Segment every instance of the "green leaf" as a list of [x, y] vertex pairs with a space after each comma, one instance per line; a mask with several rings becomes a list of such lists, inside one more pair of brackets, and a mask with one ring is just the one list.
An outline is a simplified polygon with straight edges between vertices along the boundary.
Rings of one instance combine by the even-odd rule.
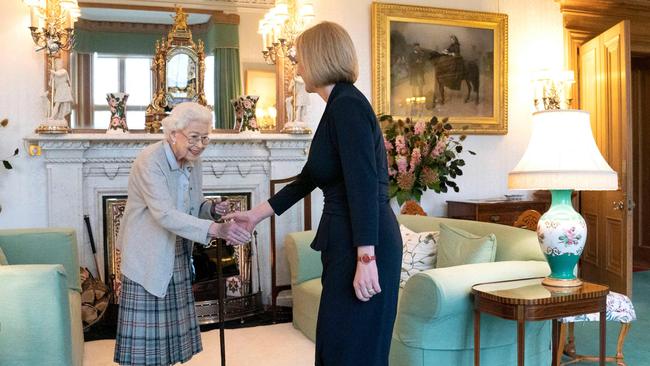
[[7, 123], [9, 122], [7, 118], [6, 118], [1, 121], [0, 122], [0, 126], [5, 127], [9, 124]]
[[453, 151], [449, 150], [445, 151], [445, 156], [449, 158], [449, 159], [453, 159], [455, 157], [455, 153]]
[[19, 148], [16, 148], [13, 155], [14, 156], [18, 155], [19, 151]]
[[403, 203], [408, 200], [411, 199], [411, 195], [409, 192], [400, 190], [401, 191], [398, 191], [396, 196], [399, 206], [402, 206]]
[[473, 151], [469, 150], [468, 151], [471, 155], [475, 155], [477, 154]]
[[444, 128], [446, 130], [451, 130], [453, 128], [451, 124], [447, 123], [445, 123]]
[[6, 160], [3, 160], [2, 162], [5, 169], [9, 169], [8, 170], [13, 168], [11, 164]]
[[462, 141], [463, 141], [467, 138], [465, 137], [467, 136], [464, 135], [460, 136], [459, 140]]
[[455, 149], [457, 153], [461, 153], [462, 151], [462, 147], [461, 145], [457, 145], [455, 148]]
[[389, 186], [389, 197], [395, 197], [399, 189], [398, 185], [396, 183], [392, 182], [391, 182]]
[[458, 159], [457, 161], [457, 165], [459, 166], [463, 166], [465, 165], [465, 161], [462, 159]]
[[453, 190], [456, 192], [459, 192], [459, 188], [456, 186], [454, 188], [453, 186]]

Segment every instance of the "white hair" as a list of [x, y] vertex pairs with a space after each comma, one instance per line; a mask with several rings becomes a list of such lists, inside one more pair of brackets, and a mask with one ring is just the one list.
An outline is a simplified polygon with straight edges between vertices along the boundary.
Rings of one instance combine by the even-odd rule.
[[205, 124], [211, 128], [212, 124], [213, 113], [209, 108], [194, 102], [183, 102], [174, 107], [169, 116], [165, 117], [161, 122], [163, 127], [163, 131], [167, 139], [169, 139], [171, 132], [181, 130], [187, 127], [190, 122], [197, 122]]

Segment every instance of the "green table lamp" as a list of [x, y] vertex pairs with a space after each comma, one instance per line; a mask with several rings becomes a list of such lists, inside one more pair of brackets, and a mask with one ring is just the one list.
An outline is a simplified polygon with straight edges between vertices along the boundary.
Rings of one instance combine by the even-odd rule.
[[573, 190], [585, 190], [590, 191], [618, 189], [618, 177], [602, 156], [592, 135], [589, 113], [585, 111], [556, 109], [541, 111], [533, 113], [532, 134], [527, 149], [519, 162], [508, 175], [508, 187], [512, 189], [533, 190], [550, 190], [552, 197], [551, 207], [541, 217], [538, 223], [537, 232], [540, 245], [551, 269], [551, 274], [542, 281], [544, 285], [558, 287], [576, 287], [581, 285], [582, 281], [574, 275], [574, 269], [584, 248], [587, 234], [587, 227], [584, 219], [572, 206], [571, 195]]

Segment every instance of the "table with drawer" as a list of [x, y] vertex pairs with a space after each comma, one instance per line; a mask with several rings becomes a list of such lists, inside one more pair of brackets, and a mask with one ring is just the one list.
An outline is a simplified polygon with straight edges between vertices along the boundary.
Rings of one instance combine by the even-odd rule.
[[543, 214], [549, 208], [549, 202], [539, 201], [517, 200], [466, 200], [462, 201], [447, 201], [448, 207], [448, 217], [453, 218], [489, 222], [507, 225], [512, 225], [520, 214], [529, 209], [533, 209]]

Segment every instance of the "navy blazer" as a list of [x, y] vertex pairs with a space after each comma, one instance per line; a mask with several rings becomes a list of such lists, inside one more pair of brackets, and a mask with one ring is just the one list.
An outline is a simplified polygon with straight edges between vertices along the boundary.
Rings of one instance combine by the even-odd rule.
[[[316, 187], [322, 188], [324, 195], [323, 217], [312, 247], [317, 250], [324, 250], [327, 246], [329, 236], [323, 227], [328, 225], [333, 216], [346, 219], [337, 222], [349, 225], [351, 233], [351, 245], [355, 247], [363, 245], [382, 245], [378, 238], [382, 230], [396, 228], [394, 213], [388, 209], [388, 181], [387, 158], [382, 132], [372, 108], [363, 94], [351, 83], [337, 83], [330, 94], [327, 105], [313, 139], [307, 161], [296, 181], [288, 185], [268, 201], [277, 215], [281, 214]], [[339, 231], [337, 241], [342, 239]]]

